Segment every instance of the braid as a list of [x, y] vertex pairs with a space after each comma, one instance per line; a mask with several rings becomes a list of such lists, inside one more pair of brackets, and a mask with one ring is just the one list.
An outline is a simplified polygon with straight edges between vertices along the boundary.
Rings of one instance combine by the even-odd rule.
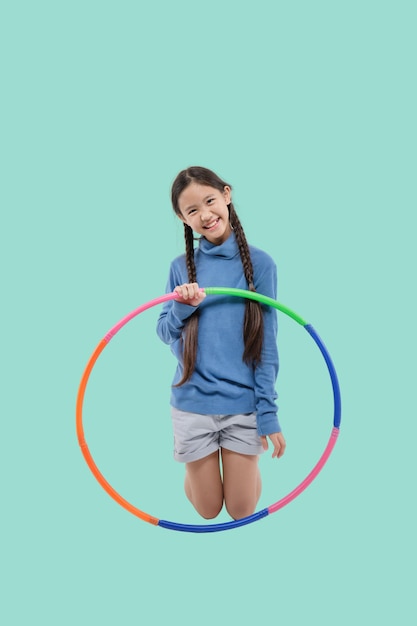
[[[189, 318], [183, 330], [183, 359], [184, 365], [182, 380], [174, 386], [178, 387], [189, 380], [194, 370], [197, 354], [198, 320], [198, 309]], [[196, 270], [194, 256], [194, 238], [192, 228], [184, 223], [184, 233], [186, 253], [186, 263], [189, 283], [197, 282]]]
[[[245, 312], [243, 329], [244, 343], [245, 346], [243, 356], [243, 360], [247, 363], [253, 363], [255, 367], [260, 363], [263, 340], [263, 317], [260, 303], [247, 298], [245, 308]], [[236, 239], [238, 245], [244, 273], [250, 291], [255, 292], [253, 266], [246, 237], [242, 226], [232, 203], [229, 203], [229, 215], [230, 223], [235, 233]]]
[[250, 290], [255, 292], [253, 281], [253, 267], [250, 255], [249, 247], [247, 241], [243, 228], [232, 203], [230, 203], [229, 208], [230, 222], [235, 234], [238, 245], [243, 267], [245, 277], [247, 281]]
[[196, 282], [196, 270], [194, 256], [194, 238], [193, 231], [191, 227], [184, 223], [184, 233], [186, 252], [186, 262], [188, 277], [190, 283]]

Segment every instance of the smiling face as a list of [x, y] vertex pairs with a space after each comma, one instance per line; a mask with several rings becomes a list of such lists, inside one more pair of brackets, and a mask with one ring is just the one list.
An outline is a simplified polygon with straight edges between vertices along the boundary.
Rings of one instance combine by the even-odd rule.
[[207, 240], [215, 245], [220, 245], [229, 237], [231, 230], [229, 219], [228, 205], [231, 201], [231, 192], [230, 187], [225, 186], [223, 192], [218, 190], [213, 187], [192, 182], [183, 190], [178, 199], [178, 205], [181, 212], [180, 219], [194, 230], [193, 231], [205, 237]]

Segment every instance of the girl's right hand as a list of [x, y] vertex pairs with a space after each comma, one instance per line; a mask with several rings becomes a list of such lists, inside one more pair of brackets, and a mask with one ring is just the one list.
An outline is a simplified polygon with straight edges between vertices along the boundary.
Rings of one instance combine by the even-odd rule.
[[175, 287], [174, 291], [180, 296], [177, 299], [178, 302], [190, 305], [191, 306], [197, 307], [202, 301], [206, 296], [206, 293], [200, 289], [198, 283], [192, 283], [188, 284], [185, 284]]

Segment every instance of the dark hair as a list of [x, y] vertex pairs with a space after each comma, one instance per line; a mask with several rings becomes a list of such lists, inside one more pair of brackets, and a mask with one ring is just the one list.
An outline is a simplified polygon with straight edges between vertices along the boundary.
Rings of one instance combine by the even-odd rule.
[[[261, 306], [258, 302], [246, 299], [243, 329], [244, 346], [243, 361], [256, 367], [260, 363], [263, 340], [263, 318]], [[193, 182], [198, 184], [212, 187], [223, 193], [225, 187], [233, 188], [221, 179], [212, 171], [203, 167], [194, 166], [181, 171], [177, 176], [172, 186], [171, 195], [173, 209], [178, 216], [183, 217], [179, 205], [179, 195]], [[183, 352], [184, 368], [182, 380], [175, 386], [180, 386], [189, 380], [194, 370], [196, 360], [199, 310], [197, 309], [189, 318], [183, 332]], [[244, 232], [232, 202], [228, 205], [230, 225], [234, 231], [239, 249], [244, 274], [246, 278], [249, 290], [255, 292], [253, 270], [248, 243]], [[194, 257], [194, 238], [192, 228], [184, 223], [184, 232], [186, 252], [186, 263], [189, 283], [197, 282], [197, 278]]]

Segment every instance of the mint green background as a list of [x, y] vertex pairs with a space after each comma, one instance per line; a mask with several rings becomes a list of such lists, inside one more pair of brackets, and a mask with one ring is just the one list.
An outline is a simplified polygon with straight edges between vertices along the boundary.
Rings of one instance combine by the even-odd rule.
[[[415, 248], [416, 170], [415, 5], [412, 1], [222, 2], [40, 2], [1, 3], [0, 16], [1, 101], [1, 210], [2, 316], [1, 469], [2, 480], [1, 615], [4, 625], [125, 624], [129, 623], [254, 624], [264, 620], [284, 624], [414, 624], [416, 618], [415, 409]], [[176, 533], [145, 524], [117, 505], [97, 484], [82, 458], [75, 436], [75, 399], [81, 374], [93, 348], [114, 323], [138, 305], [163, 293], [170, 259], [182, 252], [182, 230], [171, 213], [168, 189], [177, 172], [191, 163], [212, 167], [233, 185], [235, 202], [250, 241], [273, 254], [279, 268], [279, 299], [315, 325], [333, 357], [341, 383], [343, 407], [342, 433], [328, 464], [311, 487], [285, 509], [253, 525], [222, 533], [198, 535]], [[182, 493], [183, 468], [173, 462], [168, 399], [174, 361], [153, 332], [158, 311], [154, 308], [127, 326], [104, 351], [92, 375], [85, 401], [85, 435], [100, 468], [122, 494], [150, 514], [177, 521], [200, 522]], [[299, 483], [315, 463], [331, 431], [330, 382], [315, 344], [296, 323], [280, 316], [280, 417], [289, 446], [285, 457], [276, 464], [266, 455], [261, 459], [264, 487], [260, 508], [271, 504]]]

